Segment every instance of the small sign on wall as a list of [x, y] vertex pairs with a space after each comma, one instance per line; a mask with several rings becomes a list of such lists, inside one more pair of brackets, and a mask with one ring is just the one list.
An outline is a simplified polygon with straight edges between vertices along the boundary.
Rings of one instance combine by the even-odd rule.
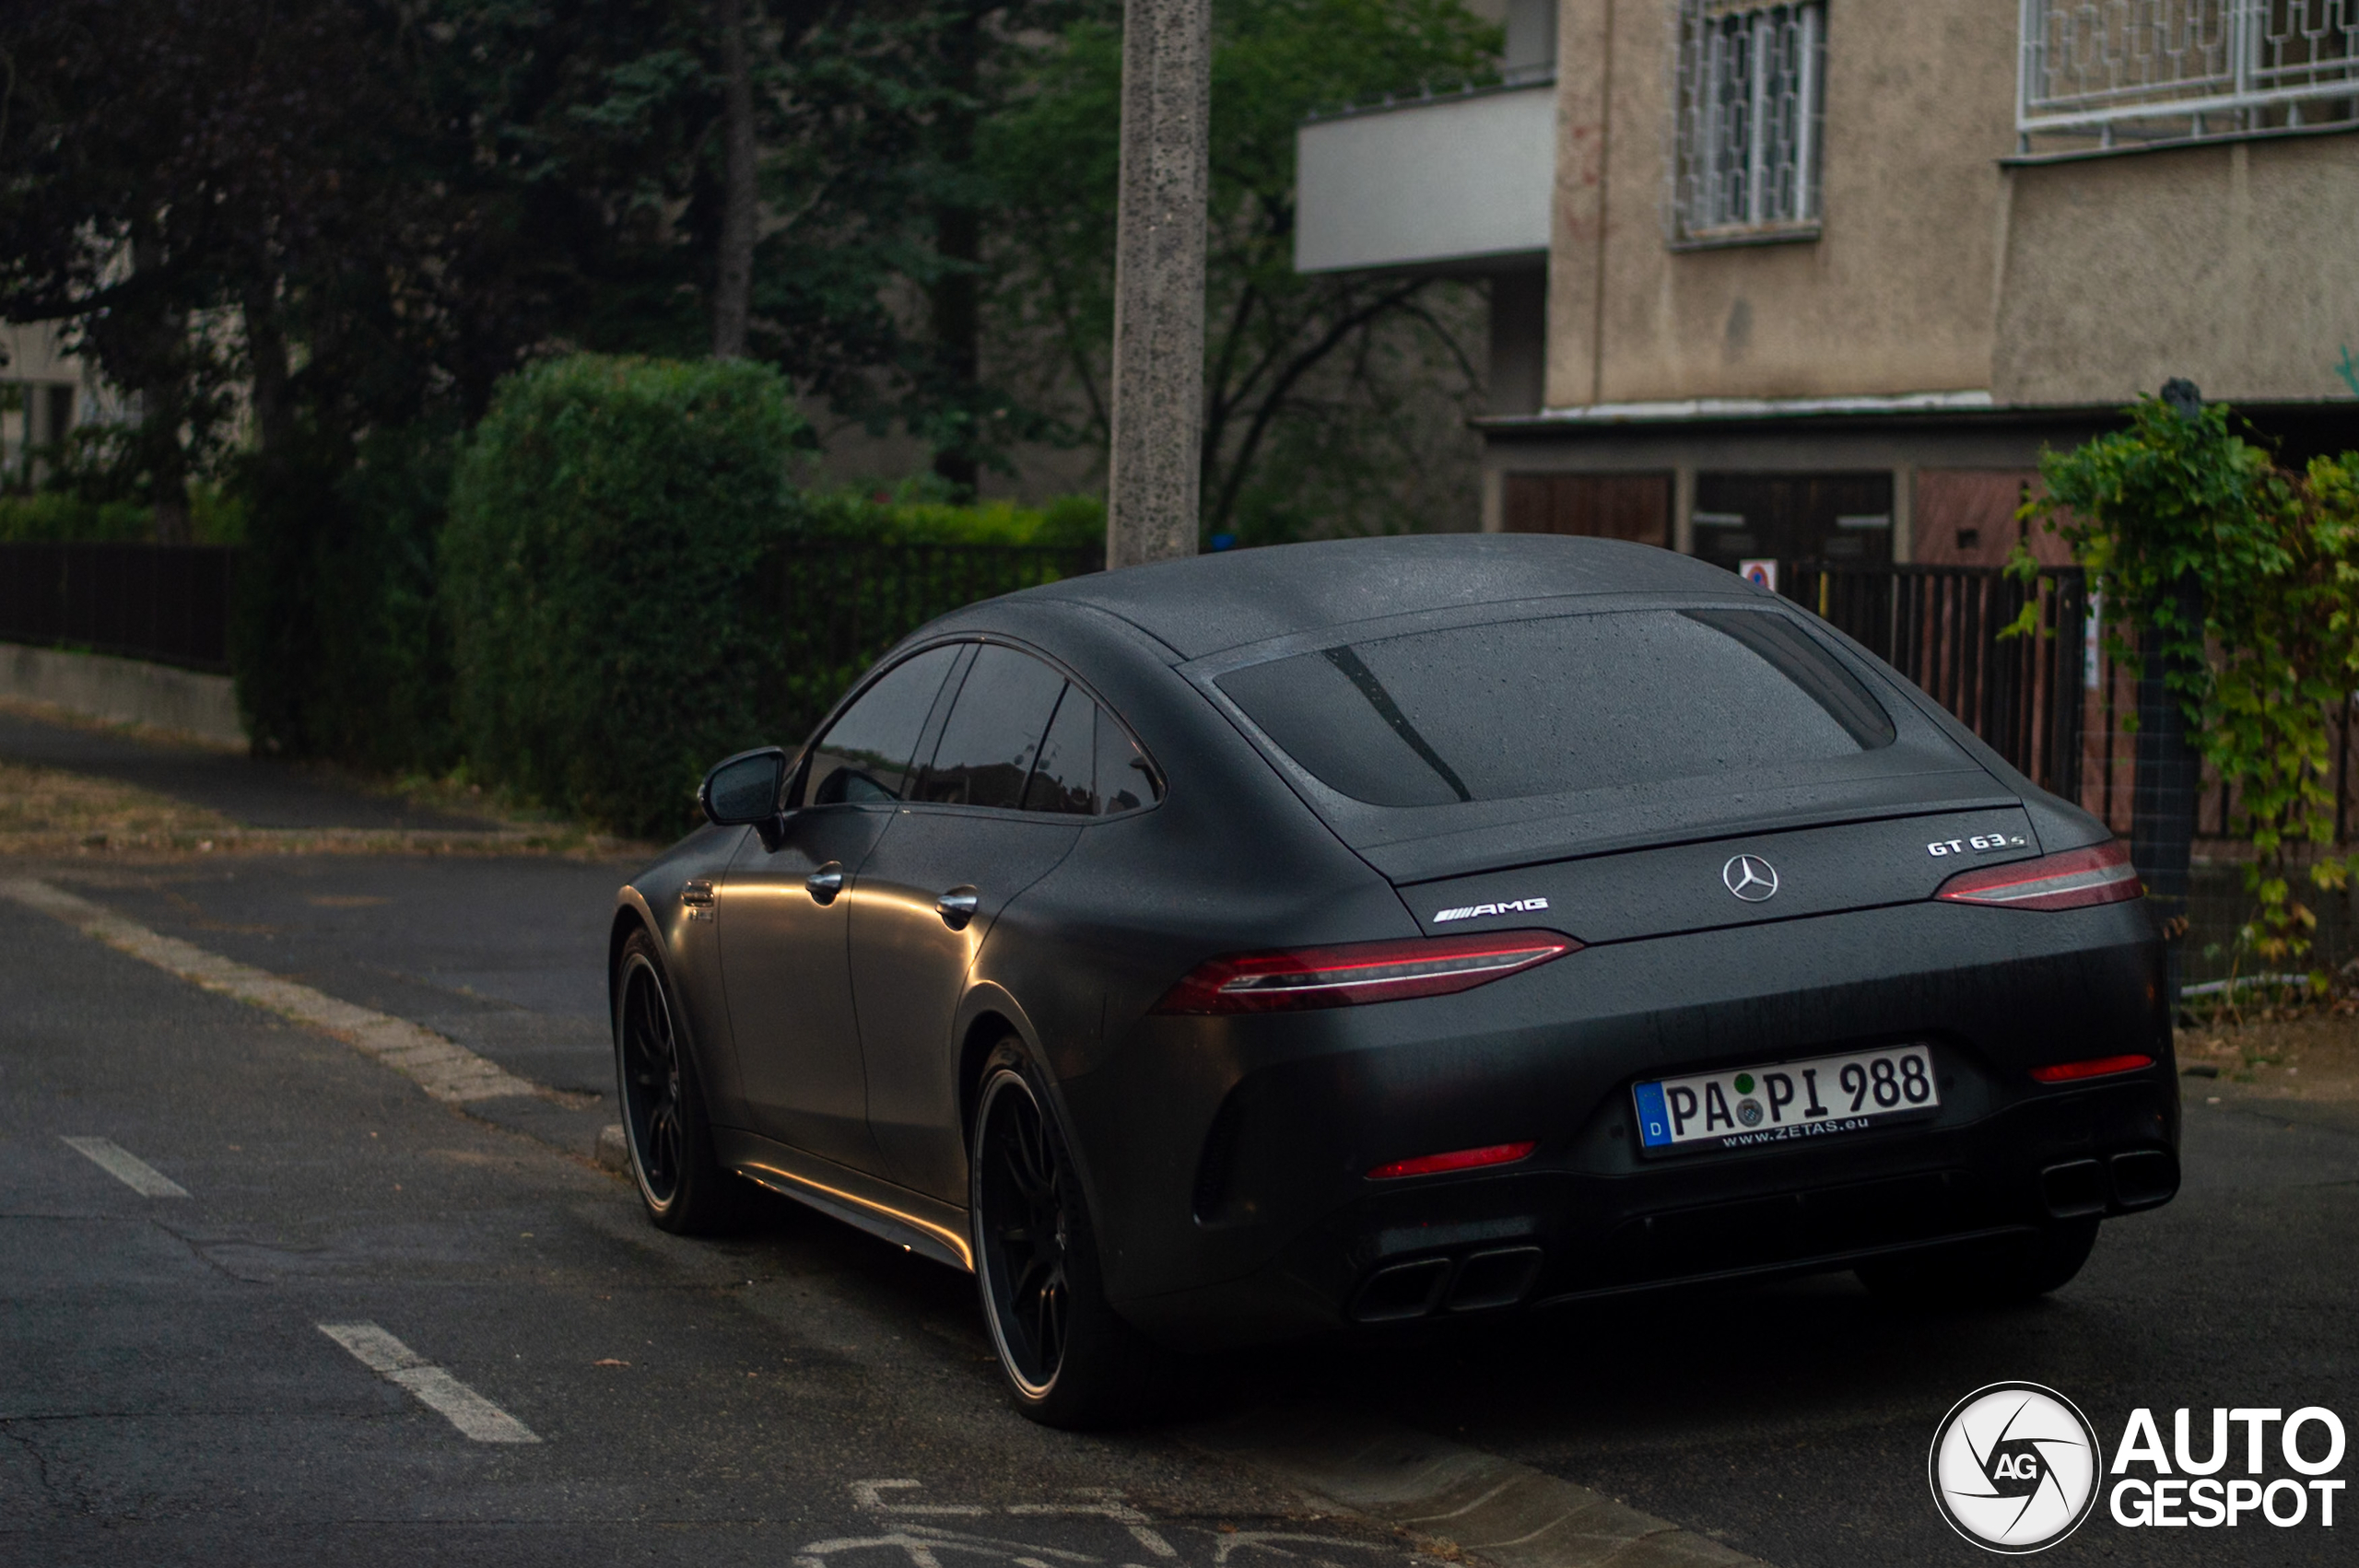
[[1758, 587], [1773, 592], [1778, 590], [1778, 562], [1774, 559], [1748, 559], [1738, 562], [1738, 573], [1742, 578]]

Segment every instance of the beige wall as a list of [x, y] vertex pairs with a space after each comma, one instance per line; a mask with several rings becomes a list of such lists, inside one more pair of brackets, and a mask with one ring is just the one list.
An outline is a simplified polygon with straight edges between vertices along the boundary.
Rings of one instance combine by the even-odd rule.
[[2207, 397], [2240, 401], [2350, 397], [2332, 368], [2341, 345], [2359, 357], [2359, 135], [2346, 134], [2245, 142], [2011, 169], [1992, 389], [2001, 403], [2119, 403], [2176, 375], [2193, 379]]
[[1772, 397], [1977, 389], [1988, 387], [2000, 158], [2012, 151], [2016, 8], [1987, 0], [1828, 0], [1822, 236], [1813, 240], [1675, 252], [1666, 247], [1662, 216], [1671, 124], [1669, 70], [1673, 0], [1564, 0], [1560, 22], [1559, 164], [1551, 301], [1550, 405], [1711, 396]]

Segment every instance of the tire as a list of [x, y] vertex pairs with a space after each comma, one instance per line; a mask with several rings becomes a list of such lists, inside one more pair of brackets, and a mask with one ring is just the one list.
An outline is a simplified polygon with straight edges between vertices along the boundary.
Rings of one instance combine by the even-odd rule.
[[614, 1027], [617, 1091], [632, 1175], [650, 1220], [662, 1230], [683, 1235], [720, 1234], [741, 1227], [750, 1215], [754, 1189], [717, 1163], [702, 1090], [655, 943], [643, 930], [628, 937], [617, 963]]
[[2019, 1305], [2056, 1291], [2075, 1277], [2091, 1254], [2100, 1223], [2094, 1217], [2048, 1223], [2033, 1235], [1994, 1244], [1966, 1244], [1860, 1267], [1858, 1276], [1873, 1295], [1891, 1305], [1915, 1311]]
[[1164, 1358], [1113, 1311], [1105, 1300], [1095, 1234], [1066, 1138], [1038, 1073], [1013, 1037], [996, 1047], [982, 1071], [970, 1135], [969, 1204], [977, 1277], [987, 1324], [1009, 1397], [1023, 1415], [1046, 1425], [1074, 1430], [1146, 1420], [1161, 1409], [1165, 1396]]

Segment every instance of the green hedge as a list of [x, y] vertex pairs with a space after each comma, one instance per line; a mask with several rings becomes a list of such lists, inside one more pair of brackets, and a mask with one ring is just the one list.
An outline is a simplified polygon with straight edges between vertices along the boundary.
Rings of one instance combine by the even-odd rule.
[[671, 837], [690, 824], [694, 784], [711, 761], [761, 739], [782, 666], [773, 612], [762, 603], [758, 568], [769, 546], [794, 531], [796, 507], [786, 479], [789, 454], [804, 438], [785, 381], [771, 369], [743, 361], [687, 363], [581, 355], [522, 370], [503, 386], [460, 460], [441, 554], [441, 596], [452, 637], [457, 736], [478, 777], [622, 833]]
[[808, 497], [800, 532], [804, 538], [894, 544], [993, 544], [1085, 549], [1104, 544], [1106, 523], [1103, 501], [1089, 496], [1059, 497], [1036, 509], [1003, 500], [966, 505], [847, 488]]
[[[59, 489], [23, 494], [0, 495], [0, 542], [148, 542], [155, 536], [151, 506], [132, 500], [95, 500]], [[198, 544], [232, 544], [245, 543], [245, 519], [241, 501], [219, 486], [206, 484], [191, 486], [192, 541]]]

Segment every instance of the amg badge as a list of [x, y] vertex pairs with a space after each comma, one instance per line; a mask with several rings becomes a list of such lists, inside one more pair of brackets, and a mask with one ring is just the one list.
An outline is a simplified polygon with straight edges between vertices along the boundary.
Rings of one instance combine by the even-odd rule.
[[1545, 911], [1550, 907], [1546, 897], [1531, 897], [1523, 899], [1484, 904], [1440, 910], [1432, 917], [1432, 922], [1438, 924], [1468, 919], [1508, 914]]

